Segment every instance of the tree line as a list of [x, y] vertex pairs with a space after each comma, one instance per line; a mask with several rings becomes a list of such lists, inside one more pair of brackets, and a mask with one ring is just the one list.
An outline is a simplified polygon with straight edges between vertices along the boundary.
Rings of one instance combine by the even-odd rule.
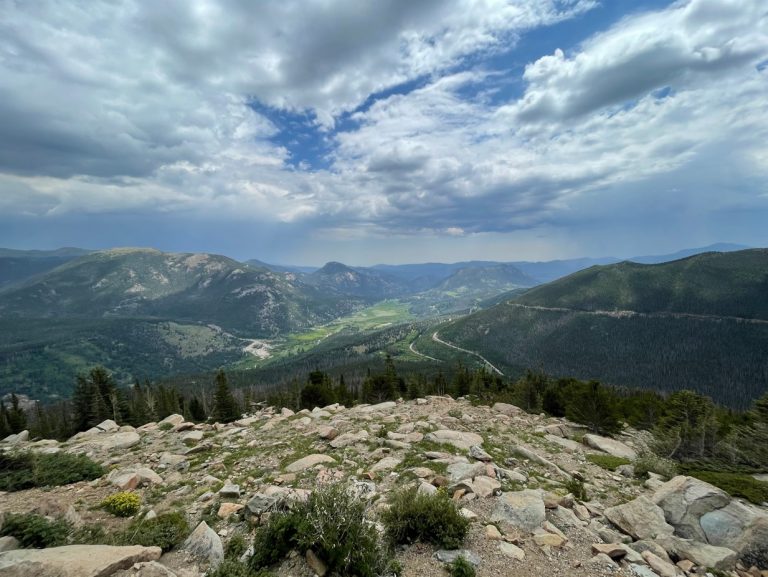
[[44, 407], [38, 404], [28, 415], [13, 395], [9, 407], [0, 401], [0, 432], [3, 436], [28, 428], [33, 438], [67, 438], [109, 419], [119, 424], [140, 426], [178, 412], [192, 422], [231, 422], [260, 406], [288, 407], [296, 411], [338, 403], [348, 406], [433, 395], [464, 396], [477, 403], [509, 402], [528, 412], [566, 418], [600, 434], [616, 434], [625, 424], [654, 433], [655, 451], [663, 457], [698, 466], [715, 466], [755, 470], [768, 467], [768, 393], [757, 399], [750, 410], [738, 411], [718, 405], [710, 398], [697, 392], [686, 390], [665, 394], [645, 389], [624, 389], [572, 378], [553, 378], [541, 371], [528, 371], [518, 380], [507, 379], [481, 368], [472, 370], [458, 363], [449, 377], [441, 372], [428, 376], [422, 373], [400, 373], [391, 357], [387, 356], [380, 370], [369, 369], [362, 382], [348, 384], [343, 374], [335, 377], [319, 369], [311, 370], [303, 381], [295, 380], [289, 385], [270, 389], [247, 387], [231, 388], [226, 372], [219, 370], [207, 385], [196, 391], [158, 383], [138, 382], [127, 388], [118, 387], [109, 372], [102, 367], [94, 367], [88, 374], [78, 376], [72, 399]]

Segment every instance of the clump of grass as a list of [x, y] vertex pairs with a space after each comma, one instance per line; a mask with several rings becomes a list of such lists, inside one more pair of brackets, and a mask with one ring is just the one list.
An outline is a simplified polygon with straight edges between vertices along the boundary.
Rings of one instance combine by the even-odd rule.
[[476, 573], [474, 566], [462, 556], [458, 556], [449, 566], [449, 570], [451, 577], [475, 577]]
[[129, 517], [135, 515], [140, 510], [141, 499], [138, 494], [131, 492], [119, 492], [107, 497], [101, 502], [100, 506], [113, 515], [121, 517]]
[[55, 486], [65, 485], [81, 481], [89, 481], [100, 477], [106, 472], [100, 465], [84, 455], [72, 455], [62, 452], [50, 454], [37, 454], [28, 452], [0, 453], [0, 490], [7, 491], [18, 491], [36, 487]]
[[0, 530], [0, 536], [14, 536], [24, 548], [44, 548], [65, 545], [72, 527], [65, 521], [60, 519], [52, 519], [36, 514], [8, 514]]
[[469, 521], [461, 515], [455, 503], [442, 490], [433, 495], [420, 494], [415, 487], [395, 492], [389, 500], [390, 506], [382, 515], [382, 520], [388, 540], [393, 544], [408, 544], [418, 541], [430, 543], [449, 549], [456, 549], [461, 545], [469, 527]]
[[612, 455], [594, 454], [587, 454], [585, 459], [607, 470], [614, 471], [621, 465], [627, 465], [632, 463], [630, 460], [622, 457], [617, 457]]

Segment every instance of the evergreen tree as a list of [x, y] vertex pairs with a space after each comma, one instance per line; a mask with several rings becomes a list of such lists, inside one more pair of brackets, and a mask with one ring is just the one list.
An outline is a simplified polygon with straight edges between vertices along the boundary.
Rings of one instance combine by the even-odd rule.
[[230, 390], [225, 372], [221, 369], [216, 376], [216, 385], [214, 397], [214, 406], [212, 415], [212, 419], [217, 422], [226, 423], [231, 422], [240, 418], [241, 414], [235, 398]]
[[679, 460], [702, 460], [717, 455], [718, 444], [721, 439], [715, 406], [710, 398], [688, 390], [682, 390], [674, 393], [667, 398], [664, 417], [660, 421], [655, 433], [659, 449], [663, 451], [667, 457]]
[[8, 412], [3, 401], [0, 399], [0, 440], [6, 437], [11, 434], [10, 426], [8, 422]]
[[570, 420], [587, 425], [593, 433], [612, 434], [617, 432], [622, 428], [618, 419], [617, 400], [613, 391], [600, 385], [596, 380], [588, 383], [580, 383], [574, 387], [568, 401], [566, 415]]
[[25, 411], [20, 407], [19, 400], [16, 394], [11, 394], [11, 407], [7, 413], [7, 422], [12, 434], [19, 433], [27, 428], [27, 416]]

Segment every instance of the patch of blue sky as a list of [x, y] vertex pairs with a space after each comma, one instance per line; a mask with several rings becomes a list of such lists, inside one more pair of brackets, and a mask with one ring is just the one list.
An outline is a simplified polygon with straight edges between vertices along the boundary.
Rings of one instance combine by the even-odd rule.
[[[467, 56], [449, 72], [479, 69], [489, 73], [481, 83], [466, 83], [457, 89], [457, 94], [467, 100], [481, 100], [490, 106], [497, 106], [519, 99], [525, 92], [524, 70], [526, 65], [560, 48], [567, 54], [573, 51], [584, 41], [598, 32], [604, 30], [630, 14], [663, 8], [671, 4], [671, 0], [607, 0], [594, 9], [576, 17], [564, 20], [549, 26], [532, 29], [523, 33], [514, 44], [511, 40], [508, 47], [500, 46], [494, 51]], [[433, 80], [431, 76], [425, 75], [369, 95], [356, 109], [337, 116], [333, 130], [326, 130], [318, 124], [313, 113], [309, 111], [296, 112], [266, 106], [256, 101], [251, 103], [252, 108], [270, 119], [280, 130], [270, 139], [290, 152], [289, 164], [297, 170], [307, 171], [326, 170], [332, 167], [336, 134], [355, 130], [360, 125], [355, 113], [365, 112], [377, 102], [398, 94], [406, 94], [423, 87]], [[669, 88], [657, 92], [657, 99], [669, 96]], [[768, 61], [760, 64], [760, 71], [768, 65]]]

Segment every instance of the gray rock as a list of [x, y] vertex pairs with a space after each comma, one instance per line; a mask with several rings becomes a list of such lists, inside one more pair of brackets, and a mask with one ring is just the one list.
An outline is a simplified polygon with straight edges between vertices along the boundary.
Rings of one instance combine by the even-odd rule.
[[723, 547], [719, 547], [695, 541], [672, 536], [668, 536], [656, 539], [656, 542], [663, 547], [670, 556], [689, 560], [698, 565], [704, 567], [712, 567], [719, 570], [725, 571], [733, 569], [737, 560], [737, 553], [730, 549]]
[[450, 430], [439, 430], [427, 434], [425, 438], [429, 441], [444, 444], [449, 444], [461, 450], [468, 450], [474, 445], [479, 445], [483, 443], [483, 438], [479, 435], [475, 433]]
[[184, 434], [181, 438], [182, 442], [187, 445], [195, 445], [203, 439], [203, 431], [197, 430], [193, 430]]
[[274, 511], [280, 507], [280, 498], [276, 495], [268, 495], [261, 493], [257, 493], [247, 502], [244, 511], [246, 517], [259, 517], [264, 513]]
[[382, 459], [372, 466], [370, 470], [372, 472], [377, 472], [388, 471], [393, 469], [399, 465], [402, 461], [402, 459], [393, 456], [389, 456]]
[[471, 479], [478, 475], [484, 475], [486, 471], [485, 465], [481, 463], [464, 463], [461, 462], [448, 465], [446, 472], [451, 483], [456, 483], [467, 479]]
[[158, 560], [162, 553], [160, 547], [151, 547], [133, 546], [119, 547], [104, 545], [70, 545], [66, 546], [42, 549], [20, 549], [0, 554], [0, 576], [5, 577], [99, 577], [111, 575], [118, 570], [127, 569], [137, 563]]
[[492, 406], [492, 410], [503, 414], [509, 416], [513, 416], [518, 415], [523, 413], [523, 410], [516, 406], [510, 404], [498, 402]]
[[[729, 504], [731, 500], [730, 496], [720, 489], [697, 479], [685, 476], [677, 476], [663, 485], [654, 493], [652, 500], [663, 510], [667, 522], [673, 526], [677, 535], [690, 539], [707, 542], [706, 536], [700, 525], [700, 520], [702, 516], [722, 508]], [[718, 525], [722, 522], [718, 520], [713, 525]]]
[[10, 435], [3, 439], [3, 442], [10, 445], [15, 445], [23, 442], [27, 442], [29, 439], [29, 431], [25, 430], [19, 433]]
[[504, 493], [500, 496], [491, 516], [491, 521], [498, 523], [505, 529], [518, 529], [531, 532], [540, 527], [546, 519], [545, 505], [542, 496], [538, 491], [530, 490]]
[[674, 528], [665, 521], [664, 511], [645, 496], [641, 496], [627, 503], [606, 509], [604, 513], [606, 518], [626, 533], [637, 539], [651, 539], [662, 536], [673, 534]]
[[491, 456], [484, 450], [478, 445], [473, 445], [470, 449], [469, 453], [470, 457], [483, 462], [489, 462], [493, 460]]
[[95, 426], [102, 431], [107, 432], [115, 432], [120, 428], [114, 420], [108, 419]]
[[190, 552], [197, 557], [208, 562], [213, 567], [219, 566], [224, 557], [223, 543], [219, 537], [203, 520], [184, 542], [181, 548]]
[[0, 537], [0, 552], [4, 552], [9, 551], [16, 550], [20, 548], [20, 544], [18, 540], [14, 537], [9, 535], [10, 536], [6, 536]]
[[361, 442], [367, 441], [369, 437], [369, 433], [365, 430], [362, 430], [355, 433], [350, 432], [342, 434], [330, 441], [331, 448], [341, 448]]
[[634, 449], [623, 443], [617, 440], [593, 434], [586, 434], [583, 439], [584, 444], [614, 456], [628, 459], [633, 461], [637, 459], [637, 454]]
[[238, 499], [240, 496], [240, 489], [239, 485], [233, 484], [228, 482], [219, 490], [219, 494], [221, 498]]
[[322, 454], [313, 454], [302, 458], [288, 465], [285, 470], [288, 472], [300, 472], [313, 467], [319, 464], [328, 463], [334, 463], [337, 461], [328, 455]]
[[475, 567], [479, 566], [481, 562], [480, 558], [474, 553], [465, 549], [460, 549], [456, 550], [438, 550], [434, 555], [437, 560], [446, 564], [454, 562], [459, 557], [463, 557]]
[[525, 556], [525, 553], [523, 549], [511, 543], [503, 542], [499, 542], [499, 548], [500, 552], [504, 555], [520, 561], [524, 560]]
[[168, 424], [175, 426], [185, 421], [184, 416], [177, 414], [172, 414], [160, 421], [159, 425]]

